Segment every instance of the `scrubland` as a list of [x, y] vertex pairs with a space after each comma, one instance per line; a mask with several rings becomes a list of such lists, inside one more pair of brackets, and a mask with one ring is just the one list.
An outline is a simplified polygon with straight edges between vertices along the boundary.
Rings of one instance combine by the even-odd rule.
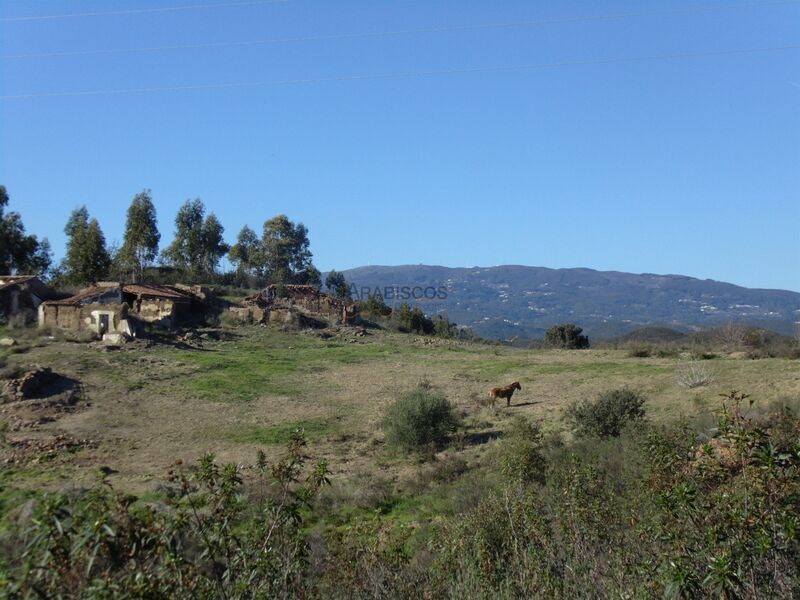
[[[721, 352], [706, 360], [682, 352], [636, 356], [624, 349], [555, 350], [525, 349], [372, 330], [362, 338], [347, 328], [324, 334], [249, 326], [203, 330], [185, 342], [163, 335], [110, 351], [96, 345], [33, 336], [21, 347], [0, 350], [5, 368], [38, 364], [81, 384], [77, 404], [44, 420], [5, 409], [2, 450], [0, 580], [10, 596], [117, 597], [657, 597], [790, 597], [799, 591], [800, 470], [800, 362], [783, 358], [754, 359]], [[386, 418], [397, 399], [413, 391], [446, 399], [454, 418], [444, 437], [410, 448], [387, 442]], [[624, 424], [621, 435], [581, 435], [569, 408], [623, 388], [643, 398], [643, 417]], [[488, 389], [519, 380], [511, 406], [488, 404]], [[39, 454], [24, 450], [57, 438], [77, 441]], [[699, 370], [701, 376], [687, 383], [687, 368]]]

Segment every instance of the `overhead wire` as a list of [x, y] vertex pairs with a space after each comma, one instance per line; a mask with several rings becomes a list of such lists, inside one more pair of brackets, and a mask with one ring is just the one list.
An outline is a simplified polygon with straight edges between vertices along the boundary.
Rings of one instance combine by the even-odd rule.
[[[700, 6], [683, 9], [673, 9], [558, 18], [528, 20], [494, 23], [405, 29], [387, 31], [363, 32], [259, 39], [222, 42], [210, 42], [139, 47], [27, 53], [4, 55], [2, 59], [23, 59], [142, 53], [234, 47], [244, 47], [260, 45], [353, 39], [362, 39], [425, 34], [450, 33], [495, 29], [521, 28], [547, 25], [612, 20], [681, 14], [692, 14], [732, 9], [787, 5], [800, 5], [800, 0], [777, 0], [772, 2], [748, 2], [733, 4], [719, 4]], [[202, 5], [205, 6], [233, 6], [250, 4], [254, 2]]]
[[11, 22], [34, 21], [63, 19], [108, 16], [127, 16], [140, 14], [174, 12], [190, 10], [237, 7], [284, 3], [290, 0], [244, 0], [235, 2], [182, 5], [114, 10], [115, 11], [101, 11], [77, 13], [70, 13], [0, 17], [0, 22]]
[[43, 98], [139, 94], [161, 92], [194, 91], [255, 87], [280, 86], [394, 79], [441, 76], [478, 73], [549, 69], [582, 66], [590, 66], [666, 60], [675, 60], [796, 50], [800, 49], [800, 44], [782, 46], [654, 55], [634, 57], [622, 57], [514, 65], [502, 65], [448, 69], [439, 69], [386, 73], [310, 78], [233, 82], [130, 88], [82, 90], [0, 95], [0, 100], [17, 100]]

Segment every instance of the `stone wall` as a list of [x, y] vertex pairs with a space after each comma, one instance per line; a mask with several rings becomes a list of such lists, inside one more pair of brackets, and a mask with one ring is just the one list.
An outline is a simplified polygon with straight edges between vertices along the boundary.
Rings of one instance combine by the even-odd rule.
[[97, 303], [82, 305], [71, 305], [42, 303], [39, 308], [39, 325], [43, 327], [49, 326], [67, 330], [78, 331], [90, 330], [100, 334], [102, 329], [106, 329], [101, 333], [124, 333], [129, 336], [133, 334], [132, 327], [128, 320], [127, 304], [105, 304]]

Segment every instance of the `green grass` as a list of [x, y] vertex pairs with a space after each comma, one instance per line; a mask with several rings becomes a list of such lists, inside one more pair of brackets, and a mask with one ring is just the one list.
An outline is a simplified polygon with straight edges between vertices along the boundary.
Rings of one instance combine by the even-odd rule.
[[372, 360], [381, 361], [392, 355], [415, 350], [412, 346], [395, 347], [383, 343], [349, 344], [334, 342], [272, 330], [255, 330], [238, 340], [226, 343], [212, 351], [166, 349], [160, 352], [198, 368], [196, 372], [185, 377], [181, 382], [186, 389], [204, 399], [222, 402], [245, 402], [267, 395], [297, 397], [302, 395], [305, 381], [313, 380], [313, 375], [343, 364], [357, 364]]
[[280, 423], [269, 426], [247, 425], [228, 432], [225, 436], [226, 440], [236, 443], [249, 444], [282, 445], [287, 443], [295, 431], [299, 429], [303, 430], [306, 439], [312, 441], [332, 431], [331, 427], [327, 421], [322, 419], [315, 419]]

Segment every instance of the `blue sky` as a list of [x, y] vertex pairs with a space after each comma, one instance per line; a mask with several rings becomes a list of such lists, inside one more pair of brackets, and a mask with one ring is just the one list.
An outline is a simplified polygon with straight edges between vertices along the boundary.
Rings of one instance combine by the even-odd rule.
[[3, 0], [1, 5], [0, 176], [29, 231], [50, 238], [57, 256], [63, 255], [63, 227], [72, 208], [85, 203], [110, 240], [122, 239], [125, 209], [138, 190], [152, 188], [164, 246], [171, 239], [175, 211], [186, 198], [200, 197], [222, 222], [230, 242], [245, 223], [259, 231], [263, 221], [281, 212], [308, 225], [316, 264], [323, 270], [371, 264], [526, 265], [683, 274], [752, 286], [800, 289], [800, 2], [526, 2], [290, 0], [270, 3], [217, 0], [99, 1]]

